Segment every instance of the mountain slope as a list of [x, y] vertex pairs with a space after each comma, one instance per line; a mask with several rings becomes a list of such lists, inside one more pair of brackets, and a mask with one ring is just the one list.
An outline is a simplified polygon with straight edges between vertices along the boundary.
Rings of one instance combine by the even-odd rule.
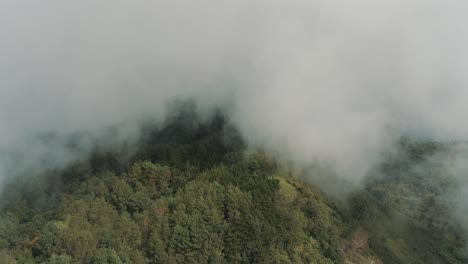
[[446, 206], [436, 197], [451, 184], [442, 184], [448, 179], [439, 173], [433, 173], [431, 177], [419, 177], [410, 173], [414, 164], [422, 164], [423, 157], [439, 150], [417, 145], [404, 146], [402, 153], [412, 153], [423, 148], [422, 152], [415, 156], [399, 154], [397, 159], [390, 160], [379, 168], [380, 177], [371, 177], [365, 189], [352, 195], [346, 204], [330, 199], [317, 188], [291, 176], [291, 172], [261, 151], [247, 151], [237, 132], [227, 125], [221, 115], [204, 122], [182, 116], [176, 117], [161, 129], [149, 130], [132, 152], [121, 150], [111, 152], [96, 150], [90, 159], [72, 165], [64, 170], [47, 172], [40, 177], [23, 177], [9, 183], [1, 203], [0, 224], [0, 259], [5, 263], [376, 263], [466, 263], [465, 241], [457, 223], [448, 220], [449, 214]]

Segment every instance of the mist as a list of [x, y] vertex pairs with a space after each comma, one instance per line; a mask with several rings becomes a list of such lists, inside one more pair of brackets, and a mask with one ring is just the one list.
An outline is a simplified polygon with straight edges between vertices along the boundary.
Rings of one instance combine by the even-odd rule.
[[[436, 140], [467, 140], [468, 126], [464, 120], [468, 113], [468, 78], [465, 73], [468, 68], [468, 31], [465, 13], [468, 4], [462, 1], [413, 0], [381, 1], [361, 0], [350, 3], [337, 1], [210, 1], [81, 1], [72, 3], [60, 1], [7, 1], [0, 3], [0, 182], [19, 173], [66, 166], [69, 162], [86, 157], [96, 144], [110, 145], [138, 139], [139, 124], [146, 121], [161, 122], [167, 115], [167, 105], [176, 100], [194, 100], [202, 116], [219, 107], [226, 109], [232, 122], [251, 146], [267, 149], [282, 159], [303, 168], [315, 163], [326, 164], [340, 178], [358, 185], [371, 168], [383, 158], [383, 154], [400, 136]], [[70, 149], [64, 141], [55, 140], [53, 144], [42, 138], [49, 133], [61, 136], [84, 133], [77, 149]], [[117, 130], [111, 138], [105, 133], [110, 126]]]

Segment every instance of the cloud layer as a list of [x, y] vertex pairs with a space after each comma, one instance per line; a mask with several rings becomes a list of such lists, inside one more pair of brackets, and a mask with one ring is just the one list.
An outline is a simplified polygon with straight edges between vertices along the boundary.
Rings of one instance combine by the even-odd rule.
[[61, 1], [6, 1], [0, 3], [0, 167], [4, 178], [13, 165], [9, 153], [19, 153], [23, 162], [34, 166], [45, 152], [55, 166], [62, 165], [91, 149], [83, 143], [83, 152], [71, 154], [59, 144], [52, 146], [35, 140], [38, 134], [51, 132], [59, 134], [86, 132], [98, 139], [105, 127], [116, 126], [121, 128], [117, 139], [138, 136], [136, 124], [147, 118], [161, 120], [166, 114], [166, 104], [172, 100], [193, 98], [202, 109], [228, 105], [234, 122], [249, 142], [281, 153], [287, 159], [303, 165], [318, 161], [330, 164], [342, 178], [359, 180], [379, 158], [383, 149], [402, 134], [418, 137], [454, 140], [467, 138], [468, 94], [468, 27], [464, 12], [468, 4], [462, 1], [411, 0], [361, 0], [350, 2], [324, 0], [312, 1], [229, 1], [225, 0], [177, 1], [114, 0], [65, 2]]

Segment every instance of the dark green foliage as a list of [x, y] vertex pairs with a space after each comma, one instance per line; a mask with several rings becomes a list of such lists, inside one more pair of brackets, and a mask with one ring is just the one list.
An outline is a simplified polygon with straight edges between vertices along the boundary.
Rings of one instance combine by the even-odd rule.
[[[278, 181], [265, 173], [273, 170], [263, 155], [258, 154], [229, 168], [221, 166], [201, 172], [183, 186], [171, 180], [172, 168], [145, 161], [134, 164], [129, 172], [117, 176], [112, 173], [99, 173], [83, 182], [75, 192], [62, 194], [62, 203], [55, 209], [54, 217], [49, 220], [19, 223], [13, 213], [5, 213], [0, 223], [5, 227], [0, 240], [13, 256], [24, 250], [31, 252], [30, 258], [35, 262], [46, 261], [50, 263], [251, 263], [274, 263], [281, 260], [286, 263], [308, 263], [313, 260], [323, 264], [343, 260], [338, 250], [340, 244], [339, 233], [341, 221], [324, 203], [317, 204], [312, 192], [303, 185], [296, 187], [309, 193], [291, 203], [280, 196]], [[25, 240], [24, 245], [17, 241], [17, 232]], [[334, 226], [335, 230], [323, 228], [330, 225]], [[317, 210], [313, 215], [306, 212]], [[320, 232], [329, 233], [326, 237]]]
[[[131, 155], [122, 151], [95, 151], [89, 161], [74, 164], [60, 172], [49, 172], [43, 177], [9, 183], [0, 214], [0, 263], [48, 263], [52, 264], [103, 263], [133, 263], [137, 264], [162, 263], [344, 263], [348, 256], [344, 254], [343, 244], [360, 224], [369, 231], [371, 250], [365, 250], [365, 256], [372, 255], [374, 250], [385, 263], [401, 263], [402, 256], [417, 262], [423, 248], [438, 253], [434, 261], [461, 263], [466, 259], [465, 244], [456, 225], [444, 225], [448, 213], [436, 195], [453, 184], [449, 182], [424, 181], [421, 185], [418, 177], [406, 177], [412, 164], [425, 161], [424, 153], [439, 151], [441, 146], [432, 144], [415, 146], [407, 142], [402, 143], [408, 150], [397, 160], [382, 165], [381, 171], [389, 177], [371, 179], [368, 189], [350, 198], [351, 209], [348, 214], [323, 195], [302, 182], [284, 175], [274, 160], [261, 151], [247, 153], [236, 131], [225, 124], [223, 116], [219, 114], [204, 123], [193, 117], [189, 106], [184, 114], [174, 116], [161, 130], [148, 132]], [[389, 227], [396, 213], [412, 221], [411, 230], [397, 231]], [[416, 190], [424, 200], [418, 212], [408, 198]], [[417, 253], [408, 254], [413, 248]]]
[[[143, 140], [139, 151], [131, 159], [134, 163], [120, 163], [120, 154], [103, 153], [95, 152], [88, 162], [72, 165], [61, 173], [54, 173], [43, 179], [35, 190], [29, 183], [14, 183], [18, 195], [9, 199], [0, 217], [0, 238], [1, 256], [12, 263], [295, 263], [326, 263], [339, 262], [343, 260], [339, 250], [342, 225], [341, 218], [328, 208], [330, 204], [324, 203], [304, 185], [294, 186], [308, 195], [289, 200], [280, 195], [279, 180], [272, 176], [277, 170], [275, 162], [260, 151], [245, 155], [243, 145], [235, 131], [225, 125], [220, 115], [205, 123], [176, 116], [177, 122], [168, 124], [165, 128]], [[31, 193], [21, 192], [21, 188], [31, 188]], [[335, 226], [321, 232], [318, 228]], [[314, 214], [307, 213], [315, 210]]]

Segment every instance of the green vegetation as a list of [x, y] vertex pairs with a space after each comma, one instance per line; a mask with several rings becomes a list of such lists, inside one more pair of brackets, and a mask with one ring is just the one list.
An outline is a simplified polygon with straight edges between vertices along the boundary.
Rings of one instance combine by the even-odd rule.
[[443, 155], [447, 149], [448, 145], [430, 142], [403, 142], [398, 154], [388, 159], [376, 172], [380, 176], [369, 178], [366, 189], [353, 197], [353, 206], [351, 212], [354, 220], [359, 220], [369, 233], [371, 247], [385, 263], [468, 263], [468, 255], [466, 237], [466, 232], [454, 218], [453, 208], [449, 203], [447, 195], [457, 191], [456, 180], [438, 160], [433, 158], [435, 153]]
[[41, 177], [11, 183], [5, 193], [5, 202], [0, 219], [0, 235], [1, 259], [13, 263], [333, 263], [342, 262], [344, 258], [340, 248], [344, 224], [342, 218], [331, 201], [322, 196], [318, 196], [302, 183], [280, 176], [275, 162], [259, 151], [244, 157], [242, 143], [235, 132], [222, 124], [222, 120], [216, 118], [208, 124], [196, 124], [189, 120], [178, 120], [161, 131], [149, 133], [136, 154], [125, 164], [117, 162], [120, 158], [114, 154], [96, 152], [89, 161], [73, 165], [63, 172], [49, 172]]
[[[323, 194], [291, 176], [272, 159], [260, 151], [246, 154], [243, 142], [235, 131], [226, 124], [220, 114], [207, 122], [200, 122], [182, 115], [174, 117], [162, 130], [148, 132], [132, 155], [123, 151], [107, 152], [96, 151], [89, 160], [74, 164], [62, 171], [49, 171], [40, 177], [24, 177], [9, 183], [3, 199], [0, 217], [0, 263], [270, 263], [409, 263], [466, 263], [465, 242], [456, 229], [456, 225], [446, 226], [447, 212], [434, 196], [439, 191], [420, 183], [421, 179], [414, 177], [404, 178], [413, 159], [421, 159], [419, 151], [407, 152], [414, 156], [383, 165], [382, 171], [391, 176], [370, 180], [367, 189], [353, 196], [348, 207], [340, 207]], [[411, 202], [417, 198], [426, 207], [422, 209]], [[395, 226], [396, 217], [408, 224]], [[424, 181], [431, 186], [436, 183]]]

